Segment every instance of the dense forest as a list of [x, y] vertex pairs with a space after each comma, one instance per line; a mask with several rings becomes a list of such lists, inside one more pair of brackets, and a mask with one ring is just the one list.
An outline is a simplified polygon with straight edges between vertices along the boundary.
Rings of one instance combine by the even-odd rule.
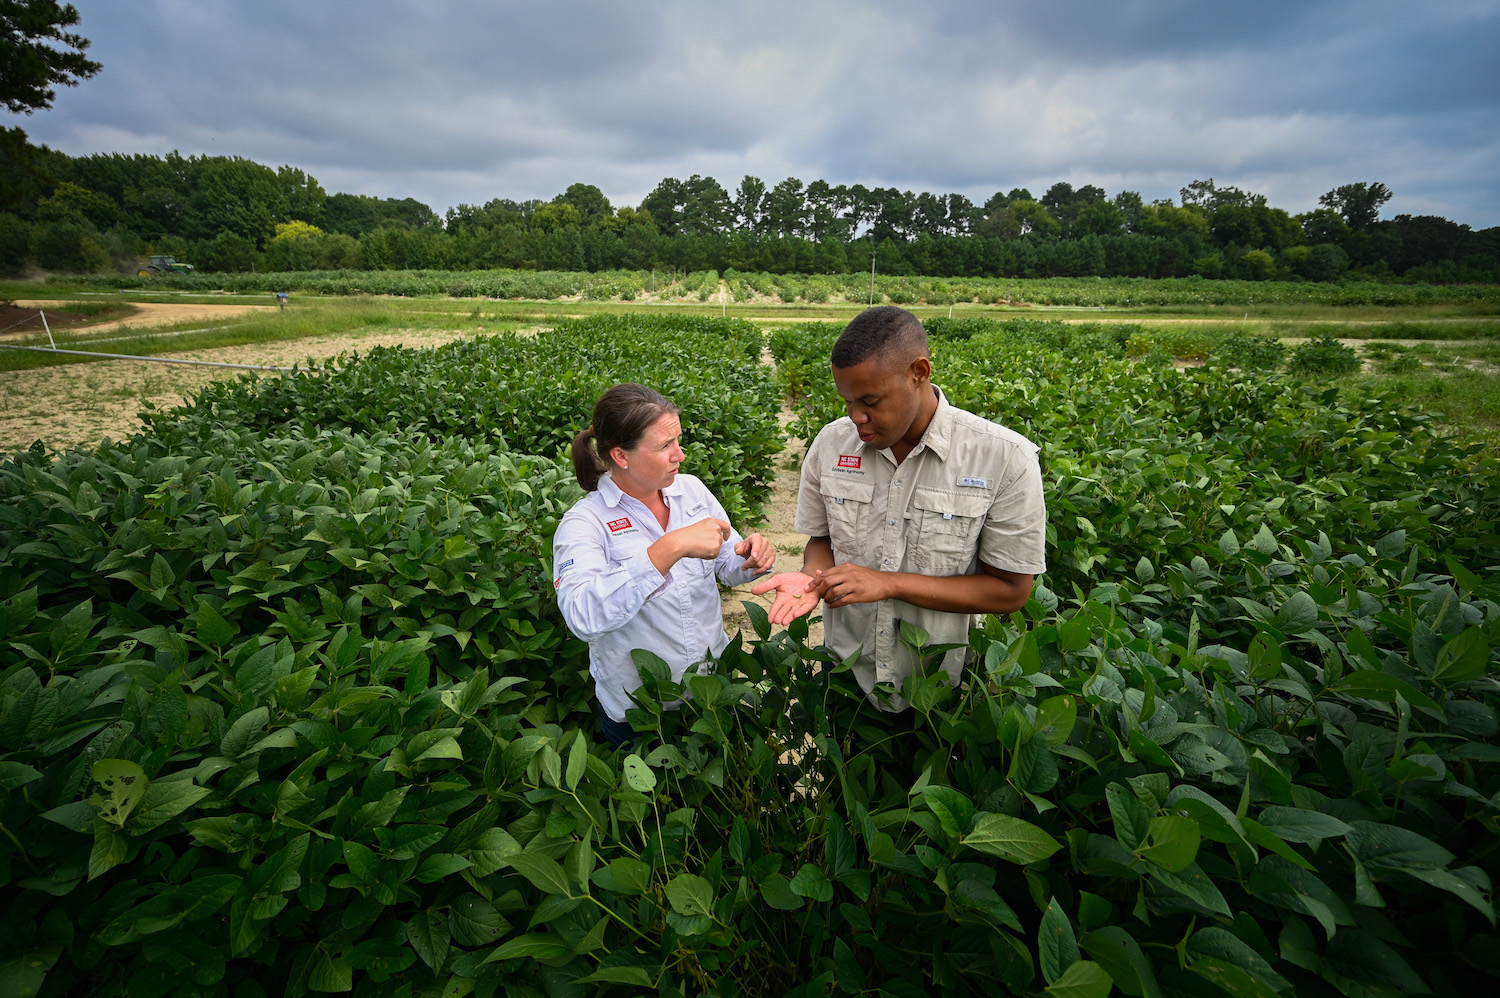
[[1325, 193], [1314, 211], [1293, 215], [1251, 192], [1198, 179], [1181, 189], [1180, 200], [1145, 201], [1139, 193], [1059, 182], [1039, 194], [1017, 187], [976, 204], [966, 196], [785, 179], [772, 186], [746, 175], [732, 193], [712, 177], [666, 178], [637, 206], [613, 206], [597, 186], [576, 182], [549, 201], [496, 198], [482, 205], [457, 205], [441, 217], [419, 201], [325, 192], [316, 179], [291, 165], [274, 169], [240, 157], [101, 154], [74, 157], [31, 143], [15, 129], [0, 133], [0, 273], [133, 271], [147, 254], [166, 253], [207, 272], [509, 268], [593, 271], [620, 269], [737, 270], [777, 273], [846, 273], [875, 267], [884, 274], [954, 277], [1188, 277], [1330, 281], [1346, 278], [1439, 283], [1500, 282], [1500, 227], [1480, 230], [1438, 216], [1379, 217], [1392, 192], [1381, 183], [1347, 183]]

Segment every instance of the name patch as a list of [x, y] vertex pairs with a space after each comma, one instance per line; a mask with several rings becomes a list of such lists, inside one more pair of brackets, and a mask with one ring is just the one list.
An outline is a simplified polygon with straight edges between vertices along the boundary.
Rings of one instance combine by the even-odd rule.
[[607, 522], [607, 526], [611, 533], [616, 533], [631, 528], [632, 524], [629, 518], [621, 518]]
[[837, 466], [841, 468], [858, 469], [861, 467], [862, 457], [858, 455], [840, 455], [838, 459]]
[[957, 480], [959, 486], [967, 487], [988, 488], [989, 484], [989, 479], [973, 477], [961, 477]]

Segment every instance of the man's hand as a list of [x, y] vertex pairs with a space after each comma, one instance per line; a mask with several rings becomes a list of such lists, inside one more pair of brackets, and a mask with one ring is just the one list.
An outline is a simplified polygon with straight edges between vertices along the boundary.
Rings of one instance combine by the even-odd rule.
[[747, 558], [741, 567], [759, 575], [770, 570], [775, 561], [776, 554], [774, 546], [758, 533], [752, 533], [734, 547], [735, 554]]
[[894, 581], [891, 575], [850, 563], [844, 563], [816, 573], [813, 581], [815, 592], [830, 606], [842, 606], [854, 603], [877, 602], [891, 598], [896, 595]]
[[784, 626], [800, 616], [806, 615], [816, 608], [819, 598], [812, 590], [814, 581], [812, 577], [796, 570], [776, 574], [754, 585], [751, 589], [752, 594], [759, 595], [774, 591], [776, 596], [767, 616], [771, 623]]

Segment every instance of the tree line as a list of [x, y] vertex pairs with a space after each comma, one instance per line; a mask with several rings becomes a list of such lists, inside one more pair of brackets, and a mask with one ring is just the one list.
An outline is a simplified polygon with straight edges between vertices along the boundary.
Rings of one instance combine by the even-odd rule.
[[876, 267], [881, 273], [947, 277], [1135, 276], [1333, 281], [1344, 277], [1448, 283], [1500, 281], [1500, 227], [1478, 231], [1439, 216], [1379, 216], [1392, 194], [1382, 183], [1347, 183], [1324, 193], [1318, 209], [1297, 215], [1269, 205], [1264, 196], [1204, 179], [1190, 182], [1176, 199], [1147, 201], [1139, 194], [1059, 181], [1038, 195], [1022, 187], [997, 192], [979, 205], [965, 196], [785, 178], [772, 186], [746, 175], [731, 193], [713, 177], [665, 178], [636, 206], [614, 206], [597, 186], [575, 182], [549, 201], [497, 198], [481, 205], [460, 204], [440, 216], [420, 201], [325, 192], [315, 178], [292, 166], [273, 168], [240, 157], [102, 154], [73, 157], [29, 142], [18, 128], [0, 134], [0, 271], [131, 271], [149, 253], [167, 253], [207, 271], [242, 271], [512, 268], [587, 271], [623, 269], [736, 270], [778, 273], [847, 273]]

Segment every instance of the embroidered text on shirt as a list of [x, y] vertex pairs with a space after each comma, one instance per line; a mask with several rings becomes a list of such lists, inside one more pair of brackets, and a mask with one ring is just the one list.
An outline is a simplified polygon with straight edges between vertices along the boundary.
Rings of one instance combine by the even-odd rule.
[[838, 467], [843, 468], [850, 468], [857, 469], [861, 467], [862, 459], [860, 455], [840, 455], [838, 459]]
[[611, 533], [616, 533], [622, 530], [629, 529], [632, 525], [629, 518], [621, 518], [616, 520], [610, 521], [606, 524]]
[[989, 488], [989, 480], [984, 478], [970, 477], [960, 477], [957, 484], [966, 487]]

